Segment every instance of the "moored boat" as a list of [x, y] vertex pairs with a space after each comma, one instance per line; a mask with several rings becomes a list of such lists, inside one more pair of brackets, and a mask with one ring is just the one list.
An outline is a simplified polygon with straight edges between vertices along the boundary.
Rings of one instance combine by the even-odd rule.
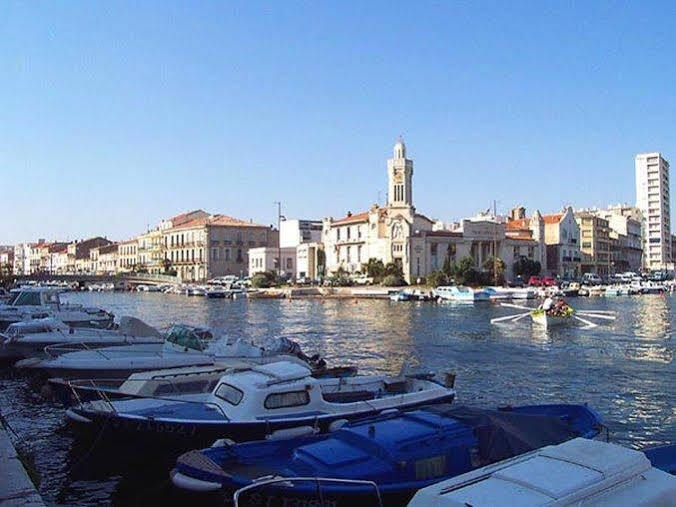
[[193, 366], [208, 366], [219, 364], [226, 366], [243, 362], [259, 364], [286, 360], [309, 366], [314, 369], [325, 366], [325, 362], [318, 356], [306, 356], [296, 343], [286, 338], [271, 339], [262, 347], [240, 340], [215, 339], [210, 329], [181, 324], [172, 326], [161, 343], [106, 347], [88, 350], [68, 345], [46, 347], [45, 352], [51, 356], [47, 359], [35, 358], [21, 360], [14, 365], [18, 368], [29, 370], [44, 374], [48, 377], [71, 378], [102, 378], [106, 379], [127, 377], [133, 373], [152, 370]]
[[676, 478], [652, 465], [643, 453], [606, 442], [578, 438], [556, 445], [551, 445], [529, 453], [472, 471], [432, 485], [420, 490], [409, 503], [409, 507], [437, 506], [442, 507], [486, 507], [500, 505], [541, 507], [548, 506], [587, 506], [591, 507], [612, 506], [632, 507], [637, 506], [662, 506], [673, 505], [676, 498]]
[[123, 345], [146, 345], [150, 344], [161, 345], [163, 341], [161, 333], [154, 328], [133, 317], [121, 317], [119, 324], [110, 329], [86, 328], [72, 328], [54, 318], [35, 319], [11, 324], [4, 333], [0, 334], [0, 357], [18, 359], [36, 357], [45, 357], [45, 348], [53, 345], [74, 346], [85, 348], [93, 348]]
[[458, 286], [439, 286], [434, 291], [435, 295], [441, 300], [460, 302], [467, 302], [471, 303], [479, 301], [489, 301], [489, 293], [484, 290], [471, 288], [472, 287]]
[[451, 402], [455, 395], [454, 389], [426, 376], [391, 377], [382, 375], [359, 376], [335, 378], [315, 378], [307, 367], [286, 361], [237, 369], [223, 375], [212, 390], [206, 393], [143, 397], [115, 400], [103, 399], [82, 403], [67, 410], [67, 417], [81, 427], [99, 429], [105, 425], [128, 438], [134, 436], [141, 438], [170, 436], [177, 440], [211, 443], [218, 438], [231, 438], [238, 441], [263, 438], [272, 431], [309, 425], [325, 432], [331, 423], [340, 419], [353, 419], [375, 414], [388, 409], [410, 408], [424, 404]]
[[[546, 445], [559, 443], [580, 436], [591, 439], [599, 433], [601, 418], [592, 410], [583, 405], [546, 405], [487, 410], [441, 404], [404, 412], [398, 411], [349, 423], [326, 435], [315, 435], [309, 430], [293, 439], [283, 439], [284, 435], [271, 434], [267, 440], [239, 444], [220, 442], [216, 446], [199, 451], [192, 451], [179, 457], [170, 477], [177, 486], [197, 491], [219, 490], [230, 493], [240, 488], [253, 487], [263, 502], [314, 502], [320, 485], [324, 505], [363, 505], [373, 500], [374, 485], [383, 497], [384, 504], [406, 501], [418, 489], [439, 481]], [[297, 481], [296, 477], [310, 477], [337, 482]], [[340, 480], [360, 480], [371, 485], [344, 484]], [[271, 478], [280, 479], [272, 485], [264, 483]]]
[[112, 325], [114, 316], [110, 313], [99, 308], [87, 307], [80, 305], [62, 303], [60, 296], [61, 289], [45, 287], [24, 287], [12, 291], [11, 296], [5, 304], [0, 305], [0, 331], [5, 330], [10, 324], [26, 320], [51, 317], [63, 322], [71, 327], [99, 327], [104, 328]]

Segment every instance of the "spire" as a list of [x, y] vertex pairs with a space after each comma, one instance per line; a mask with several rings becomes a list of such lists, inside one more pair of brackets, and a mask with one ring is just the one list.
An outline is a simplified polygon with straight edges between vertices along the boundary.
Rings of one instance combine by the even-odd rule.
[[402, 136], [399, 136], [393, 150], [394, 158], [397, 159], [405, 159], [406, 157], [406, 147]]

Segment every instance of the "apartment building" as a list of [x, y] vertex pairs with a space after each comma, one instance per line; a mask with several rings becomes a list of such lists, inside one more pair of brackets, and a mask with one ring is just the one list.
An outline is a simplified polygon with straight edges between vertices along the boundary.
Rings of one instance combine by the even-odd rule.
[[672, 260], [670, 217], [669, 162], [658, 152], [637, 154], [635, 160], [636, 205], [641, 211], [643, 218], [643, 265], [646, 269], [654, 271], [668, 269]]
[[177, 273], [183, 281], [201, 281], [220, 276], [229, 275], [243, 276], [247, 273], [249, 264], [248, 250], [256, 247], [277, 246], [278, 232], [270, 227], [219, 214], [204, 216], [201, 212], [197, 218], [177, 221], [178, 225], [162, 228], [164, 259]]
[[580, 228], [575, 218], [574, 213], [571, 207], [566, 207], [561, 213], [543, 215], [543, 221], [545, 225], [545, 240], [547, 256], [547, 267], [546, 271], [551, 276], [559, 276], [565, 278], [577, 278], [581, 272]]
[[611, 262], [610, 231], [609, 224], [607, 220], [596, 215], [597, 210], [583, 210], [575, 213], [575, 218], [580, 229], [581, 270], [581, 274], [588, 273], [593, 273], [603, 276], [607, 276], [611, 274]]

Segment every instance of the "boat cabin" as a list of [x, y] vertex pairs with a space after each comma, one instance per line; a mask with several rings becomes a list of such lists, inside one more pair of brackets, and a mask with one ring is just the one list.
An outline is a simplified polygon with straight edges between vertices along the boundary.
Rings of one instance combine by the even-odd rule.
[[263, 420], [292, 415], [299, 417], [317, 416], [342, 411], [341, 406], [346, 408], [351, 404], [362, 402], [364, 408], [379, 409], [388, 408], [384, 404], [395, 395], [405, 395], [414, 401], [415, 397], [439, 396], [442, 390], [447, 395], [449, 391], [444, 387], [427, 380], [399, 377], [391, 377], [378, 375], [341, 378], [313, 378], [308, 367], [289, 361], [282, 361], [263, 365], [253, 365], [245, 369], [237, 369], [222, 377], [210, 396], [209, 402], [220, 406], [230, 419], [256, 419]]
[[32, 287], [28, 288], [12, 289], [9, 300], [5, 304], [10, 307], [35, 306], [41, 306], [48, 305], [59, 306], [61, 303], [58, 289], [42, 287]]

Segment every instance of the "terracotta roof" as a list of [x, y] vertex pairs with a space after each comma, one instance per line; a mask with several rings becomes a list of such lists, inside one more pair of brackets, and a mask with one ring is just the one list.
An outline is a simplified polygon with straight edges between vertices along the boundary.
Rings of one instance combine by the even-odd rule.
[[209, 215], [206, 212], [200, 209], [201, 210], [194, 210], [183, 213], [175, 216], [168, 220], [172, 223], [172, 227], [177, 227], [195, 219], [205, 217]]
[[563, 216], [562, 212], [561, 213], [555, 214], [543, 215], [543, 220], [545, 224], [556, 224], [560, 222]]
[[112, 243], [112, 244], [102, 247], [99, 248], [99, 252], [100, 256], [102, 254], [117, 253], [118, 249], [118, 244], [116, 243]]
[[531, 231], [519, 230], [518, 230], [506, 234], [506, 238], [510, 239], [525, 240], [531, 240], [533, 239]]
[[529, 217], [524, 219], [510, 220], [506, 222], [506, 230], [524, 230], [529, 228], [530, 221]]
[[351, 214], [343, 218], [333, 221], [333, 225], [340, 225], [354, 223], [363, 222], [368, 221], [369, 216], [369, 212], [368, 211], [364, 212], [355, 214]]
[[209, 225], [214, 226], [230, 226], [243, 227], [266, 228], [268, 227], [266, 226], [224, 215], [217, 214], [210, 216], [197, 218], [184, 223], [179, 226], [172, 227], [172, 230], [179, 230], [205, 226]]

